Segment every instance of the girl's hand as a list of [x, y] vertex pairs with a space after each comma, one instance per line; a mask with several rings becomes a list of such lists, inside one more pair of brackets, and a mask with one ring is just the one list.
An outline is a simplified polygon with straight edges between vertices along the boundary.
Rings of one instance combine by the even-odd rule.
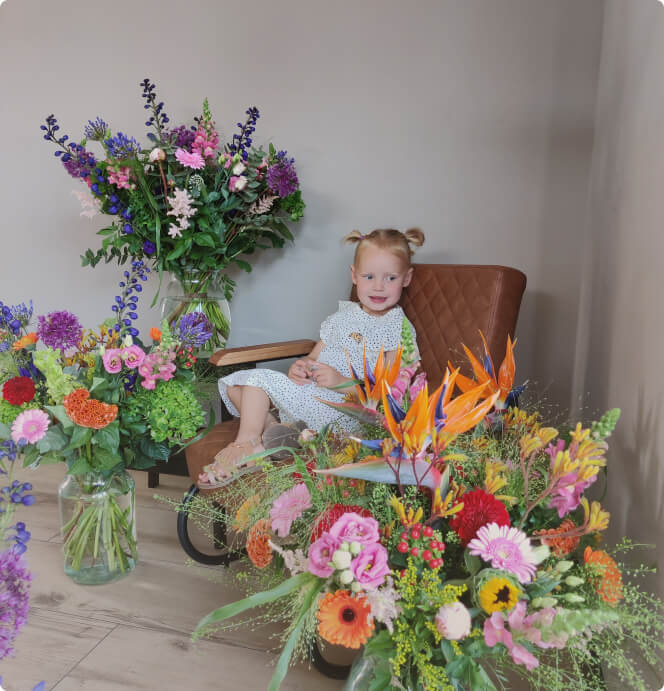
[[320, 387], [324, 387], [328, 388], [340, 385], [350, 380], [349, 379], [333, 368], [325, 363], [315, 362], [310, 365], [311, 377], [316, 385]]
[[306, 358], [304, 359], [299, 359], [294, 362], [289, 369], [287, 376], [295, 383], [301, 386], [311, 382], [310, 372], [309, 372], [311, 365], [316, 362]]

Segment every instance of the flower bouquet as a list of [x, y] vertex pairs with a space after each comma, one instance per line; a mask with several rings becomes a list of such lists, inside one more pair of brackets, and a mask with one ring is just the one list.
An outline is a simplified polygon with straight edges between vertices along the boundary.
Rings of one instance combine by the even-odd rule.
[[0, 306], [0, 439], [10, 455], [23, 454], [25, 466], [65, 461], [68, 475], [59, 492], [66, 571], [77, 582], [106, 582], [131, 571], [137, 558], [134, 512], [134, 483], [126, 468], [149, 468], [158, 460], [168, 460], [171, 448], [194, 438], [203, 423], [203, 412], [192, 387], [193, 379], [194, 348], [209, 338], [211, 328], [201, 315], [186, 315], [171, 327], [164, 321], [161, 330], [152, 329], [152, 346], [144, 346], [134, 325], [138, 298], [149, 269], [138, 259], [124, 274], [112, 311], [116, 313], [98, 329], [84, 332], [76, 316], [64, 310], [40, 316], [36, 331], [29, 331], [33, 305]]
[[307, 658], [318, 641], [360, 651], [345, 687], [350, 690], [408, 689], [417, 690], [509, 688], [508, 675], [523, 677], [532, 689], [603, 689], [602, 668], [613, 670], [626, 686], [646, 690], [639, 663], [661, 671], [664, 630], [663, 603], [639, 589], [632, 581], [649, 570], [621, 565], [613, 556], [634, 546], [626, 540], [613, 551], [600, 545], [610, 515], [585, 494], [605, 471], [607, 439], [620, 415], [615, 409], [590, 426], [559, 430], [544, 425], [538, 411], [517, 407], [512, 342], [508, 342], [506, 358], [497, 373], [486, 351], [483, 362], [467, 350], [475, 376], [466, 378], [456, 369], [446, 371], [442, 384], [433, 393], [412, 367], [385, 367], [382, 358], [355, 375], [355, 398], [336, 406], [363, 421], [359, 437], [345, 438], [329, 430], [310, 437], [288, 466], [262, 461], [263, 482], [241, 478], [225, 489], [226, 505], [240, 508], [226, 519], [235, 530], [246, 530], [246, 552], [251, 566], [247, 599], [220, 607], [200, 622], [194, 635], [203, 635], [253, 607], [268, 605], [266, 619], [284, 622], [284, 646], [269, 689], [278, 689], [293, 655]]
[[[206, 347], [210, 351], [224, 346], [229, 332], [228, 315], [208, 295], [220, 281], [226, 300], [230, 300], [235, 282], [225, 273], [232, 263], [249, 272], [252, 267], [244, 257], [260, 249], [283, 246], [286, 240], [293, 240], [287, 221], [297, 222], [303, 215], [304, 208], [293, 158], [269, 145], [267, 152], [252, 141], [259, 112], [255, 106], [246, 110], [247, 117], [231, 140], [222, 146], [206, 98], [201, 115], [190, 125], [169, 126], [170, 121], [156, 95], [155, 85], [146, 78], [141, 84], [144, 107], [151, 114], [147, 120], [149, 145], [143, 149], [136, 139], [119, 131], [113, 134], [108, 124], [99, 117], [85, 126], [84, 138], [79, 144], [60, 134], [56, 118], [50, 114], [42, 128], [44, 139], [57, 145], [56, 152], [68, 174], [85, 182], [90, 193], [76, 192], [84, 207], [82, 214], [93, 216], [98, 210], [115, 218], [111, 225], [97, 232], [103, 237], [101, 248], [84, 252], [82, 264], [95, 266], [101, 259], [123, 263], [130, 258], [152, 262], [161, 276], [163, 271], [171, 272], [182, 286], [174, 289], [183, 298], [167, 304], [169, 323], [187, 312], [204, 311], [214, 328]], [[100, 158], [87, 148], [90, 142], [98, 142], [103, 152]]]

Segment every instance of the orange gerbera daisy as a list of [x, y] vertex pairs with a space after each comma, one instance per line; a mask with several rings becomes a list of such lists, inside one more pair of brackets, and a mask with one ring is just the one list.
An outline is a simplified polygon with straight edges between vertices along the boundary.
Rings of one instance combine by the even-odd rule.
[[592, 571], [591, 580], [599, 596], [609, 605], [614, 606], [623, 598], [623, 586], [621, 574], [619, 569], [612, 557], [602, 550], [593, 551], [588, 545], [584, 552], [584, 560], [586, 564], [590, 566]]
[[270, 522], [266, 519], [261, 519], [252, 526], [248, 533], [246, 544], [247, 553], [250, 559], [255, 566], [260, 569], [267, 567], [271, 562], [273, 558], [273, 552], [269, 543], [270, 533]]
[[565, 519], [559, 527], [552, 529], [535, 531], [534, 535], [547, 536], [551, 537], [542, 538], [541, 543], [550, 547], [556, 557], [563, 558], [575, 550], [579, 543], [581, 537], [556, 537], [559, 535], [574, 530], [578, 526], [570, 519]]
[[374, 624], [366, 598], [362, 597], [353, 597], [348, 590], [340, 590], [335, 593], [327, 593], [320, 602], [317, 616], [319, 623], [318, 631], [323, 639], [335, 645], [341, 645], [348, 648], [357, 649], [367, 641], [374, 631]]

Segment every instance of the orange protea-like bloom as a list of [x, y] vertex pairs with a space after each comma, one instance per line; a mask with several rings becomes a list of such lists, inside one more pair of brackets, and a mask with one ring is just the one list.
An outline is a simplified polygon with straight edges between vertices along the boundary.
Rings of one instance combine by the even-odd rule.
[[96, 429], [102, 429], [108, 425], [116, 419], [118, 411], [118, 407], [98, 400], [89, 398], [89, 391], [85, 389], [78, 389], [73, 392], [64, 398], [63, 403], [66, 412], [70, 419], [76, 424], [80, 426]]
[[584, 560], [592, 574], [590, 578], [598, 594], [604, 602], [614, 607], [623, 597], [623, 585], [620, 571], [616, 563], [607, 553], [602, 550], [594, 551], [589, 545], [584, 552]]
[[27, 334], [13, 344], [13, 349], [18, 351], [24, 348], [29, 345], [35, 344], [38, 340], [38, 336], [36, 332], [32, 332]]
[[150, 332], [150, 336], [153, 340], [154, 341], [158, 343], [161, 342], [162, 337], [162, 333], [161, 330], [156, 327], [151, 327]]
[[269, 543], [270, 535], [270, 524], [268, 519], [261, 519], [251, 527], [248, 533], [246, 544], [247, 553], [254, 566], [260, 569], [266, 568], [271, 562], [273, 558], [273, 552]]
[[348, 590], [340, 590], [335, 593], [327, 593], [320, 601], [317, 616], [319, 623], [318, 631], [322, 638], [332, 644], [354, 649], [358, 649], [368, 641], [374, 630], [374, 625], [369, 605], [364, 597], [353, 597]]
[[576, 524], [570, 519], [566, 519], [556, 528], [552, 529], [535, 531], [535, 535], [542, 536], [541, 543], [550, 547], [556, 557], [563, 558], [575, 550], [578, 545], [580, 540], [580, 536], [558, 537], [559, 535], [572, 532], [577, 528]]

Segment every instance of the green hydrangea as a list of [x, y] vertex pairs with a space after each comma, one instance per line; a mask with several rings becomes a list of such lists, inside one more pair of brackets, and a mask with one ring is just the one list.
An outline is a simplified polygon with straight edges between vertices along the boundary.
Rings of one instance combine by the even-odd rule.
[[59, 353], [50, 348], [33, 352], [33, 361], [36, 367], [44, 374], [46, 381], [47, 392], [56, 404], [60, 405], [64, 397], [73, 391], [76, 387], [75, 379], [70, 375], [64, 373], [62, 366], [59, 361], [61, 357]]
[[131, 418], [143, 421], [149, 428], [151, 437], [156, 443], [168, 440], [176, 442], [182, 442], [193, 437], [204, 423], [204, 416], [203, 411], [195, 396], [191, 385], [174, 379], [165, 382], [160, 380], [154, 390], [147, 390], [140, 387], [128, 401], [126, 414]]
[[13, 405], [4, 399], [0, 397], [0, 423], [11, 426], [11, 425], [19, 414], [24, 411], [30, 409], [37, 409], [41, 406], [35, 400], [25, 403], [19, 406]]

